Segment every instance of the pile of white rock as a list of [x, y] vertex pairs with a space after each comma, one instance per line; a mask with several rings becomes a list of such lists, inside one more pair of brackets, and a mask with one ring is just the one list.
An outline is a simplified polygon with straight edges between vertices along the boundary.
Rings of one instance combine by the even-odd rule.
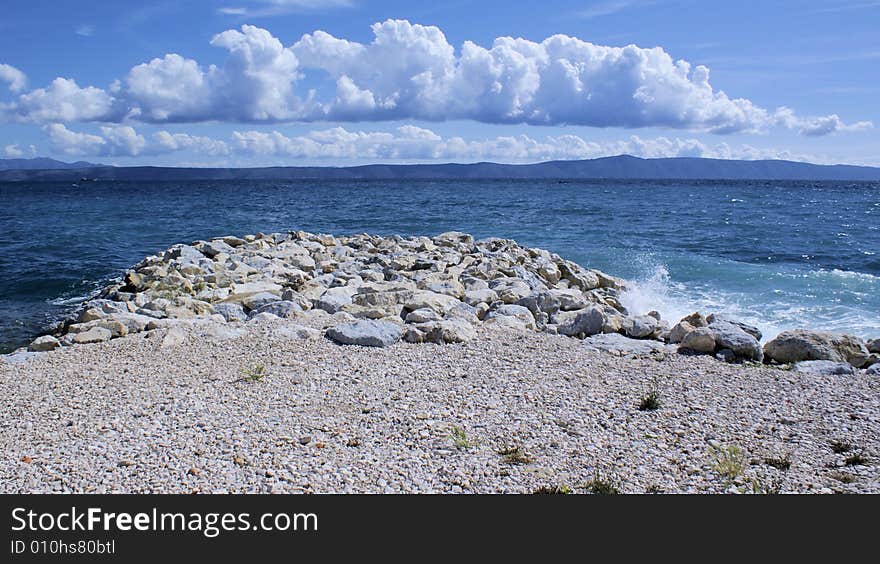
[[432, 238], [367, 235], [338, 236], [298, 232], [221, 237], [172, 247], [137, 264], [117, 283], [104, 289], [52, 335], [41, 336], [30, 345], [30, 351], [45, 351], [67, 345], [100, 342], [135, 333], [197, 323], [233, 326], [261, 320], [285, 321], [287, 332], [305, 338], [323, 335], [341, 344], [387, 346], [401, 340], [413, 343], [456, 343], [476, 338], [478, 327], [491, 325], [522, 331], [542, 331], [582, 339], [593, 348], [619, 353], [670, 352], [711, 354], [729, 362], [822, 362], [859, 368], [878, 364], [878, 342], [865, 343], [854, 337], [811, 332], [785, 332], [762, 348], [757, 328], [722, 316], [694, 313], [671, 326], [656, 312], [629, 312], [620, 302], [627, 283], [600, 271], [583, 267], [543, 249], [522, 247], [510, 239], [489, 238], [476, 241], [471, 235], [451, 231]]

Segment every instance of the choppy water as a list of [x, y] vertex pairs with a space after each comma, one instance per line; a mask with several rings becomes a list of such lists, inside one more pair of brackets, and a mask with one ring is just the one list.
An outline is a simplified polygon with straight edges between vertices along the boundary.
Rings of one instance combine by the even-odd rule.
[[223, 235], [298, 229], [328, 233], [435, 234], [449, 230], [512, 238], [525, 245], [544, 247], [576, 261], [637, 282], [625, 301], [634, 310], [658, 309], [666, 318], [675, 319], [694, 310], [725, 312], [757, 325], [770, 334], [796, 326], [850, 332], [866, 337], [880, 337], [880, 184], [714, 181], [362, 181], [225, 181], [176, 183], [103, 182], [83, 184], [80, 188], [54, 183], [0, 183], [0, 351], [24, 344], [55, 318], [145, 256], [177, 243]]

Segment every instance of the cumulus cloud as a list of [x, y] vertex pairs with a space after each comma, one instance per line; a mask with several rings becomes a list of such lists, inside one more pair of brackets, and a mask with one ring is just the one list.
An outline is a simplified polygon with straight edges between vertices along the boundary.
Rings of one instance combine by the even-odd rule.
[[90, 156], [133, 156], [166, 154], [183, 151], [215, 157], [231, 155], [290, 163], [294, 160], [419, 161], [456, 160], [466, 162], [489, 160], [514, 163], [583, 159], [626, 154], [648, 158], [691, 156], [730, 159], [754, 159], [777, 158], [805, 160], [809, 157], [774, 150], [760, 149], [746, 145], [732, 147], [725, 143], [710, 145], [696, 139], [660, 137], [646, 140], [635, 135], [625, 139], [609, 141], [590, 141], [576, 135], [565, 134], [537, 139], [527, 135], [503, 136], [478, 140], [467, 140], [459, 136], [443, 137], [431, 130], [413, 125], [403, 125], [391, 131], [352, 131], [342, 127], [314, 130], [298, 136], [288, 136], [278, 131], [262, 131], [254, 130], [234, 131], [229, 140], [160, 131], [147, 138], [127, 126], [102, 126], [93, 134], [70, 131], [62, 124], [50, 124], [44, 128], [55, 151], [67, 155]]
[[[210, 121], [280, 123], [284, 122], [414, 120], [436, 121], [462, 119], [489, 123], [637, 128], [654, 127], [723, 133], [764, 131], [771, 127], [788, 127], [810, 136], [867, 129], [871, 122], [845, 123], [836, 114], [805, 118], [784, 107], [772, 112], [744, 98], [733, 98], [712, 86], [708, 67], [674, 59], [663, 48], [609, 47], [558, 34], [539, 42], [500, 36], [488, 48], [466, 40], [457, 52], [438, 27], [413, 24], [405, 20], [390, 20], [372, 25], [374, 40], [363, 44], [316, 30], [288, 47], [265, 29], [249, 25], [215, 35], [210, 44], [228, 52], [222, 65], [206, 65], [173, 53], [133, 67], [127, 76], [104, 90], [93, 87], [80, 88], [72, 79], [57, 78], [49, 87], [23, 94], [5, 109], [6, 115], [21, 121], [56, 122], [137, 120], [156, 124]], [[335, 87], [321, 94], [307, 88], [306, 76], [331, 80]]]
[[106, 91], [92, 86], [81, 88], [73, 79], [63, 78], [56, 78], [48, 87], [36, 89], [20, 95], [17, 101], [7, 107], [6, 112], [15, 119], [28, 122], [70, 122], [93, 121], [114, 121], [123, 117], [113, 96]]
[[123, 157], [152, 156], [187, 150], [210, 156], [222, 156], [230, 153], [227, 143], [221, 140], [181, 133], [172, 133], [165, 131], [156, 132], [148, 138], [129, 126], [100, 126], [97, 133], [76, 132], [59, 123], [51, 123], [43, 127], [52, 148], [56, 153], [79, 156], [119, 156]]
[[18, 158], [23, 157], [27, 153], [16, 144], [8, 144], [3, 149], [3, 153], [5, 157], [12, 158]]
[[798, 130], [802, 135], [815, 137], [837, 132], [852, 132], [865, 131], [873, 128], [873, 123], [869, 121], [862, 121], [851, 124], [845, 124], [836, 113], [827, 116], [802, 118], [796, 115], [790, 108], [782, 107], [777, 110], [774, 116], [778, 124], [788, 128]]
[[191, 150], [201, 154], [212, 156], [221, 156], [230, 154], [230, 150], [226, 142], [203, 136], [195, 136], [183, 133], [177, 133], [173, 134], [166, 131], [161, 131], [156, 133], [152, 137], [153, 143], [151, 147], [151, 151], [156, 154], [167, 153], [186, 150]]
[[27, 79], [25, 74], [17, 68], [7, 64], [0, 63], [0, 80], [8, 83], [9, 90], [14, 93], [24, 90], [27, 84]]

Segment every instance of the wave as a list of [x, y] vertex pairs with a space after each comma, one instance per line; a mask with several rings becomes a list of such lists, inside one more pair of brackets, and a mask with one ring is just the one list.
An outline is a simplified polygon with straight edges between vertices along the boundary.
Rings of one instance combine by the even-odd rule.
[[[754, 277], [754, 273], [727, 271], [713, 271], [710, 279], [698, 277], [687, 282], [677, 281], [671, 276], [667, 264], [649, 264], [642, 275], [628, 281], [628, 289], [621, 296], [621, 303], [633, 314], [644, 314], [654, 309], [671, 325], [692, 312], [699, 311], [704, 314], [717, 313], [754, 325], [763, 332], [765, 341], [785, 330], [799, 328], [851, 333], [870, 338], [880, 333], [880, 320], [873, 308], [871, 296], [880, 278], [870, 274], [833, 269], [812, 271], [798, 275], [771, 273], [763, 280]], [[750, 281], [734, 290], [729, 283], [736, 278]], [[693, 269], [696, 265], [688, 265], [685, 269]]]
[[872, 283], [880, 282], [880, 276], [873, 275], [868, 273], [854, 271], [850, 271], [838, 269], [820, 269], [816, 270], [811, 270], [802, 276], [807, 277], [826, 279], [829, 278], [834, 279], [838, 279], [842, 281], [860, 281]]

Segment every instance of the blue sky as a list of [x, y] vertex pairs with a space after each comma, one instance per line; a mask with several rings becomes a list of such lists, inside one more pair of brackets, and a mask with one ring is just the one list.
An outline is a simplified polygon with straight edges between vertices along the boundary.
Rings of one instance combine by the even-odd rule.
[[0, 158], [42, 155], [119, 164], [255, 166], [379, 162], [481, 161], [528, 162], [629, 153], [647, 157], [684, 155], [730, 158], [777, 158], [880, 165], [880, 1], [853, 0], [703, 2], [695, 0], [546, 0], [538, 4], [485, 1], [411, 2], [360, 0], [252, 0], [165, 2], [6, 0], [0, 25]]

